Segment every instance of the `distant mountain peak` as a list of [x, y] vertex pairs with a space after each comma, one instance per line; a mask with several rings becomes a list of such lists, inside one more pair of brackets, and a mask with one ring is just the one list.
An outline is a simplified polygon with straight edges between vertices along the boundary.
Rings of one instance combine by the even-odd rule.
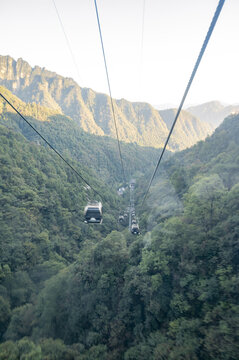
[[214, 129], [219, 126], [226, 117], [232, 113], [237, 113], [239, 110], [239, 105], [230, 105], [224, 106], [221, 102], [217, 101], [211, 101], [206, 103], [188, 108], [187, 111], [201, 119], [203, 121], [211, 125]]

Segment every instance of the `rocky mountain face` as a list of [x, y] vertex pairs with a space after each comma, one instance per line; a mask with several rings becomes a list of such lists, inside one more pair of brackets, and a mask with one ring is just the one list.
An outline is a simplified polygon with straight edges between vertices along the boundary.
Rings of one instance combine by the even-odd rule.
[[214, 129], [219, 126], [228, 115], [238, 113], [239, 111], [239, 105], [231, 105], [225, 106], [220, 103], [221, 102], [216, 101], [212, 101], [197, 106], [193, 106], [188, 108], [187, 111], [199, 118], [203, 121], [211, 125]]
[[[25, 61], [21, 59], [15, 60], [9, 56], [0, 56], [0, 85], [4, 86], [25, 102], [34, 102], [48, 108], [53, 109], [74, 119], [84, 131], [98, 135], [106, 135], [115, 138], [115, 131], [113, 115], [109, 96], [104, 94], [99, 93], [87, 88], [81, 88], [72, 78], [65, 78], [55, 73], [36, 66], [33, 68]], [[168, 134], [168, 127], [170, 122], [175, 113], [175, 109], [168, 112], [155, 110], [150, 104], [144, 103], [133, 103], [121, 98], [121, 100], [113, 100], [119, 136], [120, 140], [127, 142], [135, 142], [140, 145], [145, 146], [162, 147]], [[203, 139], [212, 132], [212, 127], [187, 113], [183, 111], [169, 145], [169, 150], [181, 150], [190, 146], [196, 142]]]

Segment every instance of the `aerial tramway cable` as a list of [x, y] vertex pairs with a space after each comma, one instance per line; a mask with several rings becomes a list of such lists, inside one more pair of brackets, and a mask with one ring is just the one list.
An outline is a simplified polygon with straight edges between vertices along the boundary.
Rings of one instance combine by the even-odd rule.
[[143, 4], [142, 19], [141, 39], [140, 50], [140, 60], [139, 83], [139, 92], [141, 98], [141, 92], [142, 80], [142, 76], [143, 58], [144, 40], [144, 36], [145, 18], [145, 6], [146, 0], [143, 0]]
[[83, 176], [64, 158], [50, 143], [44, 136], [42, 136], [40, 132], [23, 116], [14, 106], [9, 100], [7, 100], [5, 96], [0, 92], [0, 96], [5, 100], [7, 104], [11, 106], [14, 111], [33, 129], [48, 146], [64, 161], [66, 165], [68, 165], [71, 169], [87, 186], [94, 191], [94, 193], [101, 197], [103, 199], [105, 198], [95, 189], [89, 184], [87, 180], [85, 180]]
[[102, 50], [104, 61], [105, 68], [108, 86], [110, 97], [112, 110], [114, 122], [115, 130], [117, 139], [118, 147], [119, 154], [120, 158], [121, 165], [123, 178], [126, 184], [126, 180], [124, 168], [122, 157], [121, 148], [119, 138], [118, 130], [116, 120], [115, 111], [112, 96], [110, 83], [108, 69], [106, 59], [102, 34], [99, 16], [97, 5], [97, 1], [95, 0], [94, 1], [97, 19], [98, 26], [101, 43]]
[[56, 11], [57, 16], [62, 30], [67, 44], [67, 46], [71, 55], [74, 66], [75, 66], [76, 72], [78, 76], [78, 80], [82, 80], [80, 74], [79, 70], [74, 54], [68, 37], [66, 32], [61, 18], [57, 7], [55, 1], [56, 0], [52, 0], [54, 7]]
[[[99, 15], [96, 0], [95, 1], [95, 7], [97, 18], [97, 20], [99, 31], [101, 43], [103, 55], [105, 68], [106, 72], [108, 86], [110, 97], [111, 105], [113, 116], [116, 135], [118, 146], [118, 148], [120, 159], [122, 171], [124, 181], [126, 182], [125, 173], [122, 157], [121, 146], [120, 146], [118, 130], [116, 120], [115, 111], [113, 102], [111, 89], [108, 70], [105, 53], [102, 34], [101, 29]], [[79, 78], [80, 80], [80, 75], [76, 60], [75, 59], [74, 54], [71, 47], [69, 39], [67, 35], [61, 18], [58, 9], [56, 5], [55, 0], [52, 0], [55, 10], [64, 35], [66, 40], [67, 45], [69, 50]]]
[[212, 20], [208, 31], [204, 41], [198, 57], [194, 67], [190, 78], [180, 104], [173, 123], [165, 143], [164, 147], [162, 151], [155, 169], [151, 178], [147, 189], [143, 199], [142, 205], [144, 204], [153, 180], [155, 176], [163, 156], [170, 138], [176, 123], [179, 116], [185, 100], [192, 83], [200, 63], [207, 46], [215, 26], [221, 11], [224, 4], [225, 0], [219, 0], [219, 2]]
[[[139, 64], [138, 83], [138, 99], [137, 103], [135, 103], [136, 106], [135, 111], [138, 123], [140, 122], [140, 107], [142, 95], [142, 76], [143, 70], [142, 72], [143, 66], [143, 58], [144, 42], [144, 38], [145, 10], [146, 0], [142, 0], [143, 2], [142, 10], [141, 27], [141, 33], [139, 57], [140, 57]], [[135, 148], [136, 154], [136, 158], [139, 151], [139, 149]], [[130, 172], [131, 176], [133, 176], [133, 172], [131, 170]], [[136, 105], [138, 102], [138, 106]]]

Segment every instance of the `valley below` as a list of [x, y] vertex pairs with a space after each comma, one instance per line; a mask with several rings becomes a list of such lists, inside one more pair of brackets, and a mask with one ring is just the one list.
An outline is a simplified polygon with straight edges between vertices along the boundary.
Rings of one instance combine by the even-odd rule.
[[[232, 105], [225, 106], [215, 101], [188, 108], [182, 111], [161, 165], [145, 202], [143, 200], [148, 184], [175, 116], [176, 109], [158, 110], [147, 103], [134, 103], [123, 99], [113, 100], [118, 128], [126, 181], [123, 176], [115, 132], [113, 115], [109, 96], [80, 86], [72, 79], [66, 78], [37, 66], [33, 68], [23, 59], [15, 60], [9, 56], [0, 56], [0, 92], [77, 172], [74, 172], [1, 97], [0, 104], [0, 360], [177, 360], [181, 359], [200, 360], [238, 360], [239, 342], [239, 305], [238, 300], [239, 280], [239, 107]], [[134, 198], [135, 209], [140, 228], [140, 235], [132, 235], [127, 225], [118, 221], [120, 214], [128, 211], [130, 196], [129, 181], [135, 181]], [[103, 202], [103, 221], [101, 225], [84, 223], [84, 208], [90, 199]], [[120, 188], [125, 188], [122, 196], [116, 191]]]

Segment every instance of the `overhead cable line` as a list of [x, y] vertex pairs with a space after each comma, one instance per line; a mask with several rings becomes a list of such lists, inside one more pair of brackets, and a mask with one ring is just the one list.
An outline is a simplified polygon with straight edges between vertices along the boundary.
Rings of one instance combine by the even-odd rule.
[[7, 100], [5, 96], [0, 92], [0, 96], [5, 100], [7, 104], [11, 106], [14, 111], [33, 129], [46, 144], [63, 160], [67, 166], [69, 166], [74, 173], [91, 189], [98, 195], [103, 199], [104, 199], [101, 194], [90, 185], [87, 180], [85, 180], [83, 176], [64, 158], [50, 143], [44, 136], [42, 136], [40, 132], [23, 116], [14, 106], [11, 102]]
[[[143, 61], [143, 57], [144, 39], [144, 32], [145, 14], [145, 6], [146, 0], [143, 0], [142, 20], [141, 34], [140, 47], [140, 55], [139, 66], [139, 70], [138, 77], [139, 75], [138, 82], [138, 91], [137, 96], [138, 94], [138, 100], [136, 104], [135, 112], [137, 117], [138, 122], [139, 124], [140, 116], [140, 106], [142, 95], [142, 77]], [[138, 106], [136, 105], [138, 102]], [[137, 154], [136, 152], [136, 156], [137, 158]]]
[[97, 1], [95, 0], [94, 1], [97, 19], [98, 26], [101, 43], [104, 61], [105, 68], [108, 86], [110, 97], [112, 110], [114, 122], [115, 130], [118, 144], [118, 148], [120, 159], [123, 177], [124, 181], [126, 182], [125, 174], [122, 157], [121, 148], [119, 140], [118, 128], [117, 127], [115, 112], [112, 96], [110, 83], [108, 70], [105, 53], [104, 47], [102, 34], [99, 16], [97, 5]]
[[75, 66], [76, 72], [78, 76], [78, 80], [82, 81], [79, 70], [78, 65], [76, 60], [72, 49], [71, 46], [69, 39], [67, 35], [62, 21], [57, 7], [55, 1], [56, 0], [52, 0], [59, 22], [64, 35], [68, 48], [71, 55], [74, 66]]
[[173, 123], [165, 143], [164, 147], [162, 151], [155, 169], [151, 178], [147, 189], [143, 199], [142, 205], [143, 205], [147, 196], [153, 180], [155, 176], [163, 156], [170, 138], [176, 123], [179, 116], [185, 100], [192, 83], [200, 63], [207, 46], [215, 26], [221, 11], [224, 4], [225, 0], [219, 0], [219, 2], [212, 20], [208, 31], [204, 41], [198, 57], [194, 67], [190, 78], [180, 104]]
[[142, 73], [143, 61], [143, 57], [144, 39], [144, 33], [145, 15], [145, 6], [146, 0], [143, 0], [143, 4], [142, 21], [141, 39], [140, 57], [140, 67], [139, 84], [139, 91], [141, 94], [142, 78]]

